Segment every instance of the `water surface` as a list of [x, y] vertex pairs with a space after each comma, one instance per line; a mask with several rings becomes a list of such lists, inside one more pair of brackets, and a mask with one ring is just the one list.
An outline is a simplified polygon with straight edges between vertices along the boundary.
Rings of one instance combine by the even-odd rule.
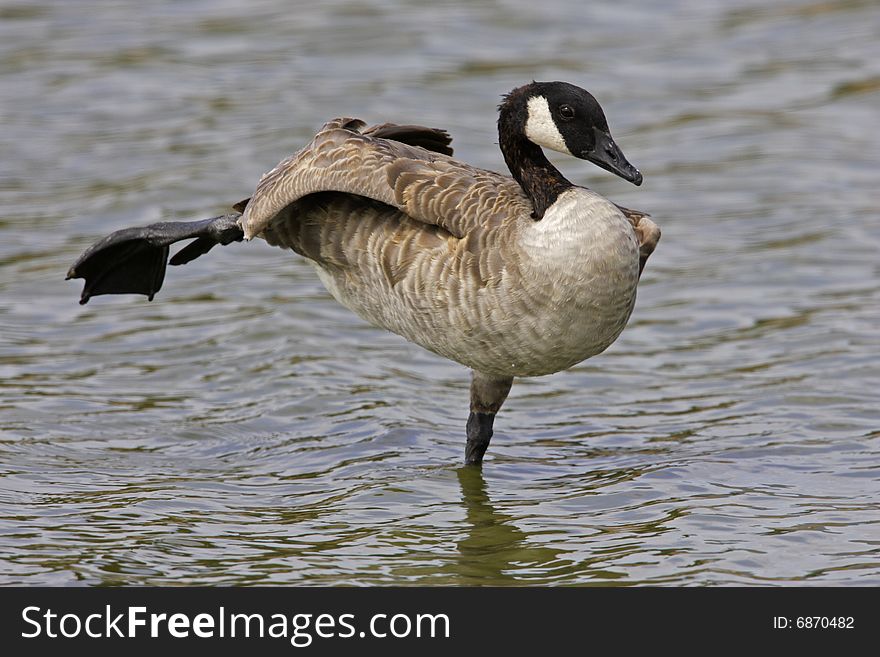
[[[670, 584], [880, 584], [880, 266], [880, 130], [880, 7], [870, 0], [682, 1], [669, 3], [490, 0], [439, 4], [400, 0], [373, 2], [75, 2], [37, 0], [0, 7], [0, 520], [0, 584]], [[249, 196], [260, 174], [303, 144], [326, 119], [340, 115], [441, 126], [453, 133], [457, 156], [483, 167], [503, 168], [493, 128], [499, 95], [532, 79], [564, 79], [589, 88], [602, 101], [618, 143], [646, 178], [638, 189], [582, 161], [553, 158], [572, 180], [653, 215], [665, 233], [647, 268], [631, 324], [609, 351], [564, 373], [515, 383], [482, 471], [462, 468], [468, 371], [362, 322], [332, 300], [304, 261], [263, 244], [233, 245], [170, 273], [157, 299], [102, 297], [78, 306], [79, 283], [63, 281], [68, 266], [91, 241], [117, 228], [156, 221], [201, 219]]]

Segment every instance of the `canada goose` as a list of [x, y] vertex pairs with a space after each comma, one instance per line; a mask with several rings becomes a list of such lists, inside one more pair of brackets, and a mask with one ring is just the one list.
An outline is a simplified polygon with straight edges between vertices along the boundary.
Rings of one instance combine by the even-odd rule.
[[339, 118], [326, 123], [309, 144], [263, 176], [251, 198], [234, 206], [235, 212], [203, 221], [154, 224], [115, 232], [89, 248], [68, 271], [68, 278], [85, 278], [80, 304], [99, 294], [140, 293], [152, 298], [162, 285], [170, 243], [196, 238], [169, 260], [172, 265], [183, 264], [207, 252], [212, 246], [258, 237], [308, 258], [331, 295], [362, 318], [472, 369], [466, 451], [467, 464], [480, 464], [493, 432], [493, 422], [516, 377], [539, 376], [561, 371], [605, 350], [620, 335], [634, 307], [639, 276], [661, 233], [646, 214], [622, 208], [586, 188], [573, 185], [546, 159], [541, 146], [587, 160], [639, 186], [643, 179], [612, 139], [601, 105], [585, 90], [564, 82], [533, 82], [510, 92], [499, 106], [499, 146], [513, 178], [454, 160], [446, 131], [411, 125], [383, 124], [369, 128], [359, 119]]

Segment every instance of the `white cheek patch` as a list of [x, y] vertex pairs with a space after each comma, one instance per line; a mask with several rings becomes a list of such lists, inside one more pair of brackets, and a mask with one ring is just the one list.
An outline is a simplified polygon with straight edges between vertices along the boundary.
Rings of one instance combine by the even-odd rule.
[[552, 117], [547, 99], [543, 96], [536, 96], [528, 99], [527, 106], [528, 117], [525, 128], [526, 137], [534, 143], [547, 148], [567, 154], [571, 154]]

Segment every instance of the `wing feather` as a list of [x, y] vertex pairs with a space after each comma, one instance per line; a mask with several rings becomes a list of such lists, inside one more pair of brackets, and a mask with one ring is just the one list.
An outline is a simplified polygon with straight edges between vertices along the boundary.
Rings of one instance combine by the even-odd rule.
[[633, 228], [639, 243], [639, 273], [641, 274], [648, 259], [655, 249], [659, 241], [661, 234], [660, 228], [655, 222], [650, 219], [650, 215], [644, 212], [627, 208], [617, 205], [618, 208], [630, 222]]
[[[532, 206], [513, 178], [467, 165], [439, 152], [420, 147], [419, 142], [441, 149], [445, 133], [436, 129], [385, 124], [364, 130], [365, 123], [357, 119], [340, 118], [329, 121], [306, 147], [283, 161], [262, 177], [243, 214], [242, 225], [247, 240], [262, 233], [274, 218], [288, 206], [309, 194], [328, 191], [349, 193], [369, 198], [396, 208], [418, 222], [440, 227], [460, 239], [479, 226], [498, 224], [506, 219], [530, 216]], [[396, 141], [394, 135], [411, 142]]]

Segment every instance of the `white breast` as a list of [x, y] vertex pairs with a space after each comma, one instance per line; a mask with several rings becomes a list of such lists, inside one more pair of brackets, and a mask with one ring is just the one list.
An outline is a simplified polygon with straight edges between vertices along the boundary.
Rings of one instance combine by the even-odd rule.
[[523, 331], [532, 334], [531, 362], [521, 367], [534, 375], [560, 371], [603, 351], [617, 338], [627, 323], [635, 302], [638, 279], [638, 244], [630, 224], [616, 206], [592, 191], [582, 188], [572, 188], [561, 195], [545, 214], [543, 219], [529, 226], [521, 235], [520, 249], [523, 259], [523, 283], [531, 300], [529, 313], [517, 319]]

